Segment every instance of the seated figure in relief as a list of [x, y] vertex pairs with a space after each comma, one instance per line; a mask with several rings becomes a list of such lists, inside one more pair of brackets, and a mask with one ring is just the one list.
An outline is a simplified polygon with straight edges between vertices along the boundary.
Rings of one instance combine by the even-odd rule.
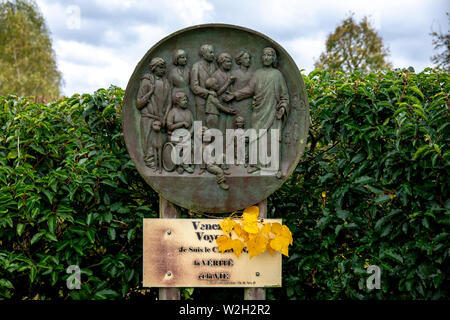
[[[180, 91], [173, 94], [173, 108], [169, 112], [167, 118], [167, 125], [168, 133], [170, 136], [175, 129], [183, 128], [189, 131], [191, 136], [193, 135], [193, 116], [191, 112], [188, 108], [188, 97], [184, 92]], [[177, 172], [181, 174], [184, 170], [189, 173], [193, 173], [194, 171], [193, 166], [188, 164], [183, 163], [177, 168]]]

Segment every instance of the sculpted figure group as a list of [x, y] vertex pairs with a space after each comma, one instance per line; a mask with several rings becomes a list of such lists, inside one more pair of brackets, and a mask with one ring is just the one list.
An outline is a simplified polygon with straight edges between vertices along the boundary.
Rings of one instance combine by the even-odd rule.
[[[234, 58], [227, 52], [220, 53], [215, 60], [214, 46], [205, 43], [199, 50], [200, 59], [188, 67], [188, 54], [182, 49], [175, 50], [172, 61], [173, 66], [166, 77], [167, 66], [163, 58], [157, 57], [150, 60], [149, 73], [142, 75], [137, 98], [136, 105], [141, 114], [140, 125], [142, 146], [145, 165], [157, 172], [176, 170], [180, 174], [185, 173], [192, 174], [196, 170], [193, 164], [172, 165], [163, 164], [164, 152], [169, 152], [174, 146], [169, 136], [177, 129], [184, 128], [193, 135], [193, 121], [202, 121], [202, 134], [209, 128], [220, 129], [224, 134], [226, 129], [246, 128], [261, 129], [283, 129], [289, 110], [289, 96], [286, 83], [282, 74], [277, 68], [277, 56], [275, 50], [270, 47], [264, 48], [262, 54], [262, 67], [253, 72], [251, 70], [252, 55], [246, 50], [239, 51]], [[198, 175], [206, 171], [216, 176], [217, 182], [221, 189], [228, 190], [229, 186], [226, 184], [225, 175], [229, 174], [227, 165], [211, 163], [200, 165]], [[264, 164], [259, 163], [248, 166], [248, 158], [246, 154], [246, 166], [248, 174], [259, 171]], [[189, 108], [191, 102], [195, 103], [194, 108]], [[192, 102], [188, 100], [190, 95], [194, 98]], [[247, 144], [256, 142], [247, 140]], [[282, 135], [278, 136], [280, 143]], [[280, 172], [276, 177], [281, 177]]]

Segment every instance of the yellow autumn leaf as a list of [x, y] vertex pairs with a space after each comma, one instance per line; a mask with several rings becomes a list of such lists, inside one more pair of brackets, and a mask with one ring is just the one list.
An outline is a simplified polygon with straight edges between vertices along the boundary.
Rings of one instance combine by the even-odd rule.
[[274, 250], [279, 251], [283, 254], [287, 256], [288, 256], [288, 248], [290, 241], [290, 239], [280, 234], [278, 234], [272, 241], [271, 239], [270, 245]]
[[262, 253], [266, 250], [268, 239], [264, 236], [260, 234], [249, 234], [249, 239], [247, 243], [247, 248], [250, 258], [251, 258], [258, 255]]
[[275, 251], [271, 246], [269, 241], [268, 241], [266, 246], [266, 250], [272, 255], [273, 255]]
[[[253, 206], [244, 210], [239, 220], [233, 219], [234, 213], [229, 217], [219, 223], [222, 230], [225, 234], [216, 240], [220, 252], [232, 251], [239, 257], [246, 245], [250, 258], [254, 257], [266, 251], [273, 255], [275, 251], [281, 252], [284, 256], [289, 256], [289, 245], [293, 245], [293, 239], [292, 234], [288, 227], [277, 222], [273, 223], [268, 222], [264, 224], [261, 219], [258, 223], [259, 213], [259, 207]], [[232, 239], [232, 234], [238, 238]]]
[[245, 231], [249, 233], [255, 234], [259, 232], [259, 229], [257, 221], [259, 213], [259, 207], [255, 206], [252, 206], [245, 209], [242, 216], [243, 220], [243, 226]]
[[293, 245], [293, 239], [292, 234], [288, 227], [285, 225], [283, 225], [282, 228], [281, 235], [289, 240], [289, 244]]
[[245, 245], [241, 240], [237, 239], [233, 239], [232, 242], [232, 246], [233, 250], [237, 257], [238, 259], [242, 251], [245, 246]]
[[271, 232], [272, 224], [270, 223], [265, 223], [261, 229], [261, 233], [267, 236], [269, 236]]
[[228, 236], [226, 235], [222, 235], [216, 239], [216, 242], [218, 246], [218, 250], [221, 252], [232, 249], [233, 247], [233, 243], [232, 239]]
[[281, 249], [283, 246], [283, 237], [277, 236], [275, 238], [270, 241], [270, 244], [271, 248], [277, 251], [281, 251]]
[[271, 232], [275, 234], [276, 235], [280, 234], [282, 231], [282, 225], [279, 223], [272, 223], [272, 225]]
[[246, 208], [243, 212], [242, 217], [244, 221], [257, 221], [259, 214], [259, 207], [257, 206], [253, 206]]
[[228, 233], [232, 231], [236, 222], [235, 222], [231, 219], [230, 218], [226, 218], [221, 222], [219, 224], [224, 233]]
[[255, 234], [259, 233], [259, 229], [257, 221], [251, 222], [245, 221], [243, 222], [244, 226], [244, 230], [250, 234]]
[[242, 227], [239, 223], [237, 223], [234, 225], [234, 229], [233, 229], [235, 233], [238, 237], [243, 239], [245, 243], [248, 239], [248, 234]]
[[288, 246], [286, 246], [282, 248], [281, 253], [286, 256], [289, 257]]

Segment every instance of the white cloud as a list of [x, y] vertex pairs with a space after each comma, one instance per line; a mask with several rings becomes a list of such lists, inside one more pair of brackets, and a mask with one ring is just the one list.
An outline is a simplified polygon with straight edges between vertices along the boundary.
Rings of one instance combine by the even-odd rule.
[[60, 3], [56, 3], [44, 1], [37, 1], [39, 8], [43, 15], [46, 20], [47, 25], [53, 34], [59, 30], [65, 27], [66, 15], [66, 6], [62, 6]]
[[[329, 0], [302, 1], [248, 0], [225, 1], [201, 0], [142, 1], [134, 0], [79, 0], [75, 1], [40, 0], [36, 1], [46, 19], [51, 32], [58, 65], [63, 74], [66, 85], [63, 91], [67, 96], [75, 92], [93, 91], [98, 88], [115, 84], [125, 87], [134, 68], [144, 55], [156, 42], [175, 31], [191, 25], [216, 22], [240, 25], [263, 33], [285, 47], [300, 68], [306, 69], [305, 73], [312, 71], [314, 61], [324, 49], [327, 35], [352, 11], [358, 21], [364, 16], [368, 16], [391, 51], [390, 61], [397, 67], [414, 66], [416, 71], [431, 65], [430, 58], [433, 50], [429, 34], [432, 25], [439, 23], [446, 29], [447, 21], [445, 12], [450, 11], [449, 4], [444, 0], [425, 1], [419, 0], [390, 0], [372, 1], [350, 0], [333, 1]], [[67, 25], [68, 18], [67, 8], [71, 5], [79, 6], [81, 14], [81, 29], [71, 30]]]
[[[112, 84], [125, 88], [130, 77], [136, 65], [149, 49], [158, 41], [167, 35], [165, 31], [159, 27], [148, 25], [131, 26], [130, 29], [137, 37], [136, 45], [132, 47], [115, 46], [113, 47], [101, 46], [69, 40], [58, 39], [54, 44], [54, 48], [57, 55], [58, 63], [60, 69], [64, 76], [65, 82], [65, 87], [63, 91], [66, 95], [70, 95], [81, 92], [91, 92], [101, 87], [105, 88]], [[105, 33], [110, 35], [110, 41], [114, 42], [120, 35], [113, 30], [109, 30]]]
[[210, 3], [205, 0], [196, 0], [184, 1], [164, 1], [164, 6], [170, 16], [174, 16], [173, 18], [180, 21], [181, 24], [186, 25], [191, 25], [200, 24], [204, 23], [210, 19], [213, 12], [214, 7]]
[[296, 63], [299, 69], [306, 69], [302, 72], [306, 74], [314, 70], [314, 61], [318, 59], [321, 53], [325, 48], [325, 43], [326, 37], [325, 33], [322, 33], [317, 36], [313, 38], [304, 37], [295, 39], [287, 42], [283, 44], [285, 48], [290, 54]]
[[73, 41], [58, 40], [55, 44], [55, 51], [58, 52], [58, 65], [64, 76], [66, 84], [64, 89], [64, 93], [69, 96], [75, 93], [84, 92], [91, 92], [101, 87], [108, 87], [112, 84], [125, 87], [134, 67], [132, 61], [122, 58], [120, 53], [112, 51], [110, 48], [96, 47], [89, 44], [81, 43]]
[[105, 31], [104, 35], [105, 41], [114, 45], [115, 44], [119, 43], [119, 42], [121, 39], [121, 33], [118, 31], [111, 29], [109, 29]]
[[[143, 57], [144, 54], [155, 44], [163, 38], [169, 34], [164, 28], [147, 24], [144, 25], [134, 26], [130, 28], [130, 31], [137, 35], [137, 40], [133, 49], [133, 51], [140, 50], [139, 58]], [[126, 49], [129, 50], [129, 48]]]
[[94, 2], [103, 7], [112, 9], [114, 10], [126, 8], [133, 6], [139, 5], [139, 1], [123, 0], [94, 0], [96, 1]]

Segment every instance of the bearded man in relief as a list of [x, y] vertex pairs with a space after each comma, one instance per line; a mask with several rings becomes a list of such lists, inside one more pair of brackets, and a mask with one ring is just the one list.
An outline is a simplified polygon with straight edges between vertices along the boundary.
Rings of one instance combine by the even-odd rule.
[[[234, 99], [238, 101], [248, 98], [252, 98], [251, 119], [250, 128], [258, 130], [258, 139], [262, 138], [259, 134], [259, 129], [267, 129], [266, 134], [270, 135], [270, 129], [278, 129], [279, 133], [278, 142], [281, 143], [281, 131], [285, 123], [288, 114], [289, 96], [287, 85], [282, 73], [276, 68], [277, 62], [277, 56], [275, 50], [270, 47], [263, 48], [262, 61], [263, 67], [255, 71], [248, 84], [241, 89], [227, 94], [223, 97], [224, 101], [228, 102]], [[252, 173], [258, 171], [264, 167], [259, 161], [256, 165], [251, 165], [248, 169], [248, 173]], [[269, 136], [267, 136], [268, 146], [268, 150], [271, 150], [270, 146], [271, 142]], [[277, 178], [281, 178], [281, 169], [276, 174]], [[278, 159], [280, 161], [281, 152], [279, 152]]]

